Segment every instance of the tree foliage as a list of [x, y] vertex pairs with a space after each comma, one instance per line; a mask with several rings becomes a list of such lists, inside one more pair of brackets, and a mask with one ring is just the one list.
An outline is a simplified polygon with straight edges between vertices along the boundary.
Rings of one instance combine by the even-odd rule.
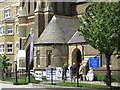
[[1, 64], [0, 68], [5, 69], [7, 69], [9, 65], [8, 61], [11, 60], [5, 55], [1, 56], [0, 55], [0, 60]]
[[2, 78], [4, 81], [4, 73], [6, 73], [5, 70], [7, 70], [9, 65], [8, 61], [11, 60], [5, 55], [1, 55], [0, 58], [0, 67], [2, 70]]
[[88, 43], [98, 50], [103, 53], [108, 53], [108, 51], [111, 55], [115, 49], [120, 49], [118, 48], [119, 44], [118, 46], [120, 39], [120, 3], [116, 2], [105, 2], [107, 3], [103, 2], [97, 3], [99, 2], [95, 3], [93, 3], [89, 6], [87, 7], [85, 15], [84, 13], [80, 19], [80, 31], [82, 32]]
[[120, 2], [97, 2], [92, 4], [86, 8], [86, 12], [80, 17], [80, 31], [83, 35], [88, 43], [96, 49], [100, 51], [100, 52], [105, 54], [106, 58], [106, 70], [107, 68], [106, 77], [107, 79], [106, 84], [109, 86], [111, 86], [111, 76], [110, 63], [111, 55], [112, 55], [114, 51], [119, 51], [120, 49], [119, 42], [120, 44]]

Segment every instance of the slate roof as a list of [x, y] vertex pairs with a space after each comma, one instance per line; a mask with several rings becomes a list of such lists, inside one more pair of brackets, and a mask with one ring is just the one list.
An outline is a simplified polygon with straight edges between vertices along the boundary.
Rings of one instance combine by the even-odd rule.
[[68, 43], [68, 42], [74, 34], [78, 28], [79, 24], [78, 19], [76, 18], [61, 16], [54, 15], [50, 22], [41, 35], [35, 43], [36, 44], [45, 44], [52, 43], [56, 44], [55, 43], [59, 44]]
[[76, 31], [76, 32], [73, 36], [68, 42], [68, 44], [83, 43], [86, 42], [86, 41], [83, 36], [79, 31]]

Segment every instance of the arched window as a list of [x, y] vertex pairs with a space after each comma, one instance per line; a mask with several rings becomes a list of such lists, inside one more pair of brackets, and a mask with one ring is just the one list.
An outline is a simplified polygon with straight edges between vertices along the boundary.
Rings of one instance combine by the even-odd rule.
[[46, 66], [49, 67], [47, 66], [51, 65], [51, 56], [52, 50], [47, 50], [46, 53], [47, 59]]

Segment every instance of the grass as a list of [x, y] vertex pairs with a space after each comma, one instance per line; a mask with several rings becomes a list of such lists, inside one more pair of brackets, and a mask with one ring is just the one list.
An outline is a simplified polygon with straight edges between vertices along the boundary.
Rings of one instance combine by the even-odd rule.
[[[4, 81], [14, 82], [12, 83], [16, 85], [28, 84], [28, 76], [18, 76], [18, 83], [14, 83], [16, 82], [16, 78], [15, 77], [13, 78], [5, 78]], [[79, 87], [86, 88], [90, 88], [94, 89], [92, 88], [97, 89], [101, 89], [99, 90], [104, 89], [109, 89], [109, 87], [105, 85], [99, 85], [93, 84], [79, 83]], [[54, 85], [59, 86], [72, 87], [77, 87], [77, 83], [73, 82], [64, 82], [66, 83], [62, 82], [61, 83], [57, 83]], [[31, 83], [37, 83], [47, 81], [46, 78], [46, 76], [45, 78], [44, 76], [42, 81], [35, 80], [34, 76], [31, 75], [30, 79]], [[112, 90], [120, 90], [120, 88], [116, 87], [112, 87]]]
[[[16, 78], [15, 77], [9, 78], [5, 78], [4, 81], [14, 82], [12, 83], [17, 84], [21, 84], [19, 85], [24, 84], [28, 84], [28, 76], [24, 76], [26, 75], [22, 76], [18, 76], [17, 83], [16, 82]], [[30, 78], [30, 82], [33, 83], [39, 83], [41, 81], [35, 80], [34, 76], [31, 75]], [[44, 77], [43, 80], [44, 81], [45, 81]]]

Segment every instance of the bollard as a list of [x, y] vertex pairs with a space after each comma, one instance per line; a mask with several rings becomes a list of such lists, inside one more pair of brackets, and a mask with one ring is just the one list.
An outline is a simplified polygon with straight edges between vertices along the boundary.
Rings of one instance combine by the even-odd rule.
[[53, 68], [51, 68], [51, 83], [53, 86]]

